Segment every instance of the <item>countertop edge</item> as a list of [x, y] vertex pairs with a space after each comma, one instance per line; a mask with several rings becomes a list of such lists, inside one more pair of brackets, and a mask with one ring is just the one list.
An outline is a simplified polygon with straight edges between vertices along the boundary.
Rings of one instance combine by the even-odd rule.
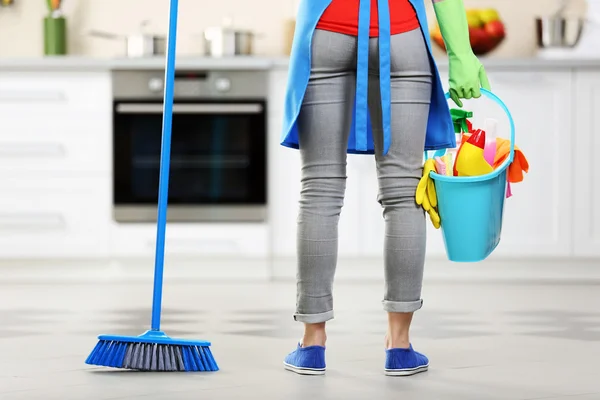
[[[111, 59], [65, 56], [50, 56], [52, 57], [10, 58], [0, 58], [0, 71], [12, 71], [16, 72], [27, 71], [53, 72], [68, 71], [92, 72], [131, 69], [147, 70], [152, 69], [164, 69], [166, 60], [162, 57], [136, 58], [119, 58]], [[191, 68], [198, 69], [253, 70], [268, 70], [280, 66], [287, 66], [288, 60], [284, 57], [251, 57], [232, 57], [220, 58], [198, 57], [178, 57], [176, 61], [176, 68], [181, 69]]]
[[[0, 71], [12, 71], [16, 72], [31, 71], [49, 72], [72, 71], [88, 72], [127, 69], [163, 69], [165, 62], [163, 57], [159, 57], [132, 59], [106, 59], [86, 57], [66, 56], [54, 56], [52, 57], [11, 58], [0, 58]], [[176, 62], [177, 68], [181, 69], [192, 68], [196, 69], [255, 70], [287, 69], [289, 64], [289, 58], [282, 56], [278, 57], [260, 56], [247, 56], [216, 58], [179, 56]], [[479, 58], [486, 69], [514, 70], [549, 69], [588, 69], [600, 68], [600, 58], [596, 59], [573, 58], [569, 59], [519, 58], [487, 58]], [[436, 58], [436, 63], [440, 69], [447, 69], [448, 63], [446, 58]]]

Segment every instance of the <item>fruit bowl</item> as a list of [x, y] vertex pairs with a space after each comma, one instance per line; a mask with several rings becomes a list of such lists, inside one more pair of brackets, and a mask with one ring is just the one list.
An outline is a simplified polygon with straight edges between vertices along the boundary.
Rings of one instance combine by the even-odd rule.
[[[484, 55], [496, 49], [505, 38], [505, 28], [497, 11], [493, 9], [469, 9], [466, 11], [469, 30], [470, 41], [473, 52], [477, 55]], [[434, 29], [430, 32], [430, 37], [441, 49], [445, 50], [445, 46], [439, 26], [437, 24]]]

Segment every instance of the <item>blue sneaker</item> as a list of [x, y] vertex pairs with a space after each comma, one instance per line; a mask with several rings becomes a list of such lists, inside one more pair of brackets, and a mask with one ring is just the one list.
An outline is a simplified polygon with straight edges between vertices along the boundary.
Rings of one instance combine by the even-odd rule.
[[305, 375], [321, 375], [325, 374], [326, 365], [325, 362], [325, 347], [317, 346], [301, 347], [299, 343], [297, 349], [291, 353], [287, 355], [284, 361], [284, 368], [295, 373]]
[[386, 350], [385, 374], [389, 376], [408, 376], [423, 372], [428, 370], [429, 362], [428, 358], [424, 355], [413, 350], [412, 345], [407, 349], [394, 348]]

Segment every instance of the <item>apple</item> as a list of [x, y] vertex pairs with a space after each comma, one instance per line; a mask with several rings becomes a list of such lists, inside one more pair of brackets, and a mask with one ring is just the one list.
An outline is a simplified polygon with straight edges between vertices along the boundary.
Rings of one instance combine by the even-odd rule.
[[477, 55], [484, 55], [488, 53], [494, 49], [496, 45], [496, 40], [493, 39], [488, 37], [488, 38], [480, 43], [475, 47], [473, 47], [473, 52]]
[[494, 38], [504, 38], [505, 36], [505, 31], [504, 24], [500, 21], [493, 21], [486, 23], [483, 28], [488, 35]]
[[466, 11], [466, 15], [469, 28], [478, 28], [484, 25], [480, 17], [479, 12], [478, 10], [471, 9]]
[[494, 9], [484, 9], [479, 12], [479, 17], [483, 23], [484, 25], [490, 22], [495, 21], [499, 21], [500, 19], [498, 12]]
[[488, 35], [485, 30], [484, 28], [469, 28], [469, 32], [471, 47], [474, 49], [480, 46], [487, 41], [488, 37]]

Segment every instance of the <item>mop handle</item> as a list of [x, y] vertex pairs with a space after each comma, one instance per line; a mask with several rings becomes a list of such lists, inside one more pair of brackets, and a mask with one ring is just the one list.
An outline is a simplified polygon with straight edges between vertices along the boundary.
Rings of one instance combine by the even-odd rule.
[[178, 0], [170, 0], [169, 25], [167, 40], [167, 45], [164, 98], [163, 105], [162, 138], [160, 165], [158, 204], [157, 231], [155, 259], [155, 270], [153, 296], [151, 330], [156, 331], [160, 330], [163, 277], [165, 245], [165, 238], [168, 198], [171, 144], [173, 100], [174, 94], [175, 59], [178, 10]]

